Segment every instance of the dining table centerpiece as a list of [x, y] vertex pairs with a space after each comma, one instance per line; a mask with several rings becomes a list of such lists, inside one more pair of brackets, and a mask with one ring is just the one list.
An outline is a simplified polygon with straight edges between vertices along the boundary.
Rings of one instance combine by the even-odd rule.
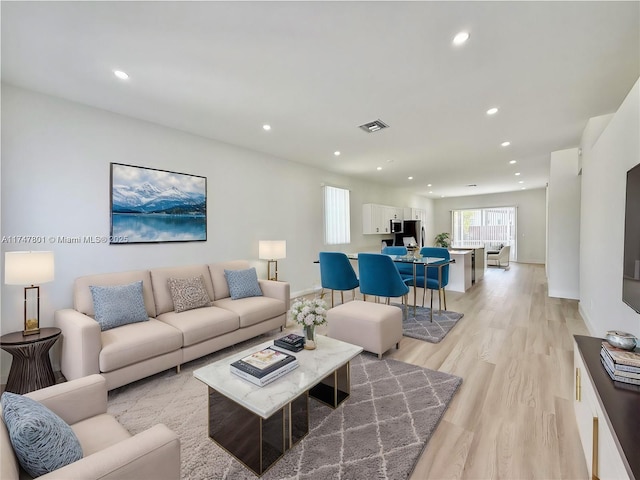
[[312, 350], [316, 348], [316, 327], [320, 325], [326, 324], [327, 304], [323, 299], [319, 298], [308, 299], [304, 298], [295, 300], [290, 309], [290, 317], [297, 323], [302, 326], [305, 339], [304, 349]]

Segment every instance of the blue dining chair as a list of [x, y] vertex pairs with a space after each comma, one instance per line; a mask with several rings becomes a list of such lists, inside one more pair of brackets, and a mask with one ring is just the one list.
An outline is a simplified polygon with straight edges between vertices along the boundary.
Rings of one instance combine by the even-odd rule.
[[378, 297], [387, 297], [386, 303], [389, 304], [391, 298], [398, 297], [402, 297], [404, 305], [404, 312], [406, 316], [409, 288], [400, 275], [392, 259], [387, 254], [367, 253], [358, 253], [358, 262], [360, 281], [360, 290], [366, 302], [366, 295], [372, 295]]
[[[443, 265], [441, 261], [440, 264], [437, 263], [425, 266], [426, 276], [416, 277], [416, 286], [424, 289], [423, 296], [422, 306], [424, 306], [424, 300], [427, 288], [431, 291], [431, 301], [430, 305], [431, 311], [431, 321], [433, 318], [433, 291], [437, 289], [438, 293], [439, 309], [441, 312], [443, 304], [446, 311], [446, 299], [445, 288], [448, 284], [449, 274], [449, 264]], [[447, 263], [450, 259], [450, 254], [447, 248], [435, 247], [424, 247], [420, 251], [422, 258], [427, 257], [444, 258]], [[411, 279], [407, 284], [414, 285]]]
[[[395, 263], [396, 266], [402, 278], [405, 282], [410, 279], [413, 280], [413, 265], [408, 263]], [[389, 255], [400, 255], [405, 256], [409, 253], [405, 246], [389, 246], [382, 249], [382, 254]]]
[[[359, 286], [359, 281], [351, 263], [345, 253], [339, 252], [319, 252], [319, 258], [322, 290], [321, 293], [321, 298], [323, 297], [325, 288], [331, 290], [331, 307], [334, 307], [334, 290], [340, 291], [342, 304], [344, 301], [344, 291], [353, 290]], [[355, 290], [353, 294], [355, 299]]]

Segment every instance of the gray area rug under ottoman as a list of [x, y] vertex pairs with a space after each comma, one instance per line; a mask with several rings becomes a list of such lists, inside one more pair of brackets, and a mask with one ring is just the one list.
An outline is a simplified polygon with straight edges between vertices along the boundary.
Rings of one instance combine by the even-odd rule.
[[[415, 316], [413, 306], [407, 308], [408, 313], [407, 318], [403, 319], [403, 336], [419, 339], [432, 343], [437, 343], [442, 340], [465, 314], [445, 310], [440, 311], [434, 309], [432, 323], [430, 317], [430, 308], [417, 306]], [[404, 306], [395, 304], [400, 308], [404, 308]]]
[[[371, 354], [362, 353], [351, 362], [351, 397], [335, 410], [313, 400], [309, 400], [310, 429], [308, 435], [284, 455], [262, 478], [267, 479], [405, 479], [409, 477], [417, 461], [462, 381], [459, 377], [393, 360], [379, 360]], [[203, 480], [220, 479], [256, 479], [255, 475], [209, 439], [207, 431], [207, 387], [192, 376], [193, 370], [232, 353], [227, 349], [183, 366], [182, 373], [170, 370], [109, 392], [108, 410], [132, 433], [137, 433], [157, 423], [164, 423], [178, 434], [181, 440], [182, 478]]]

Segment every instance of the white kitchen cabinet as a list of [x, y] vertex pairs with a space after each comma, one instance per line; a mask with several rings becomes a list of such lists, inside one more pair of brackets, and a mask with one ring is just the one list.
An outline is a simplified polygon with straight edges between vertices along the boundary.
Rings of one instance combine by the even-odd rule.
[[404, 220], [419, 220], [424, 222], [426, 215], [425, 210], [417, 208], [404, 208], [403, 217], [404, 215]]
[[386, 234], [390, 233], [390, 221], [397, 213], [395, 207], [375, 204], [363, 204], [363, 234]]
[[[627, 470], [628, 463], [625, 454], [617, 447], [616, 432], [612, 427], [591, 374], [582, 356], [586, 354], [598, 356], [599, 349], [593, 347], [588, 351], [583, 348], [582, 353], [578, 343], [574, 343], [574, 365], [575, 369], [574, 384], [574, 411], [590, 478], [595, 479], [627, 480], [631, 478]], [[595, 368], [602, 368], [596, 358]], [[593, 372], [599, 375], [603, 372]], [[594, 367], [592, 358], [592, 369]], [[580, 339], [579, 335], [576, 340]]]

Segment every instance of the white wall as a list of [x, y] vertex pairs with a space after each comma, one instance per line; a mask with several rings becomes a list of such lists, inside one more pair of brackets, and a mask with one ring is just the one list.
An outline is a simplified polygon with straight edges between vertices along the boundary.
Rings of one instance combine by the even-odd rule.
[[615, 329], [628, 332], [640, 337], [640, 315], [622, 302], [623, 252], [626, 176], [627, 171], [640, 162], [640, 87], [637, 81], [613, 117], [597, 117], [586, 127], [582, 142], [582, 175], [580, 285], [580, 312], [593, 336], [604, 336], [607, 330]]
[[580, 184], [578, 147], [551, 153], [549, 182], [547, 192], [547, 224], [548, 228], [547, 261], [548, 291], [549, 296], [572, 299], [579, 299], [580, 219]]
[[[289, 281], [293, 295], [314, 289], [320, 282], [318, 266], [313, 263], [323, 246], [321, 183], [327, 183], [351, 189], [352, 244], [331, 249], [353, 251], [379, 248], [381, 236], [362, 235], [362, 203], [377, 203], [428, 208], [431, 200], [374, 184], [367, 183], [227, 144], [3, 84], [2, 99], [1, 236], [36, 235], [45, 237], [45, 243], [2, 243], [2, 252], [14, 250], [54, 250], [56, 265], [55, 281], [41, 286], [41, 326], [52, 326], [54, 310], [72, 306], [72, 283], [76, 277], [87, 274], [246, 258], [255, 265], [261, 278], [266, 277], [266, 262], [257, 260], [259, 239], [283, 239], [287, 241], [287, 258], [279, 262], [279, 278]], [[109, 183], [110, 161], [207, 176], [208, 204], [208, 240], [204, 242], [126, 245], [63, 244], [47, 239], [60, 236], [109, 235]], [[2, 283], [2, 334], [22, 329], [22, 287]], [[2, 374], [5, 379], [10, 357], [2, 351]]]
[[[466, 209], [505, 206], [517, 206], [517, 230], [518, 240], [516, 261], [526, 263], [538, 263], [543, 264], [545, 260], [545, 219], [546, 215], [545, 196], [545, 189], [522, 190], [523, 191], [439, 199], [434, 202], [435, 233], [446, 232], [451, 232], [451, 211], [457, 209]], [[426, 239], [433, 240], [433, 234]]]

